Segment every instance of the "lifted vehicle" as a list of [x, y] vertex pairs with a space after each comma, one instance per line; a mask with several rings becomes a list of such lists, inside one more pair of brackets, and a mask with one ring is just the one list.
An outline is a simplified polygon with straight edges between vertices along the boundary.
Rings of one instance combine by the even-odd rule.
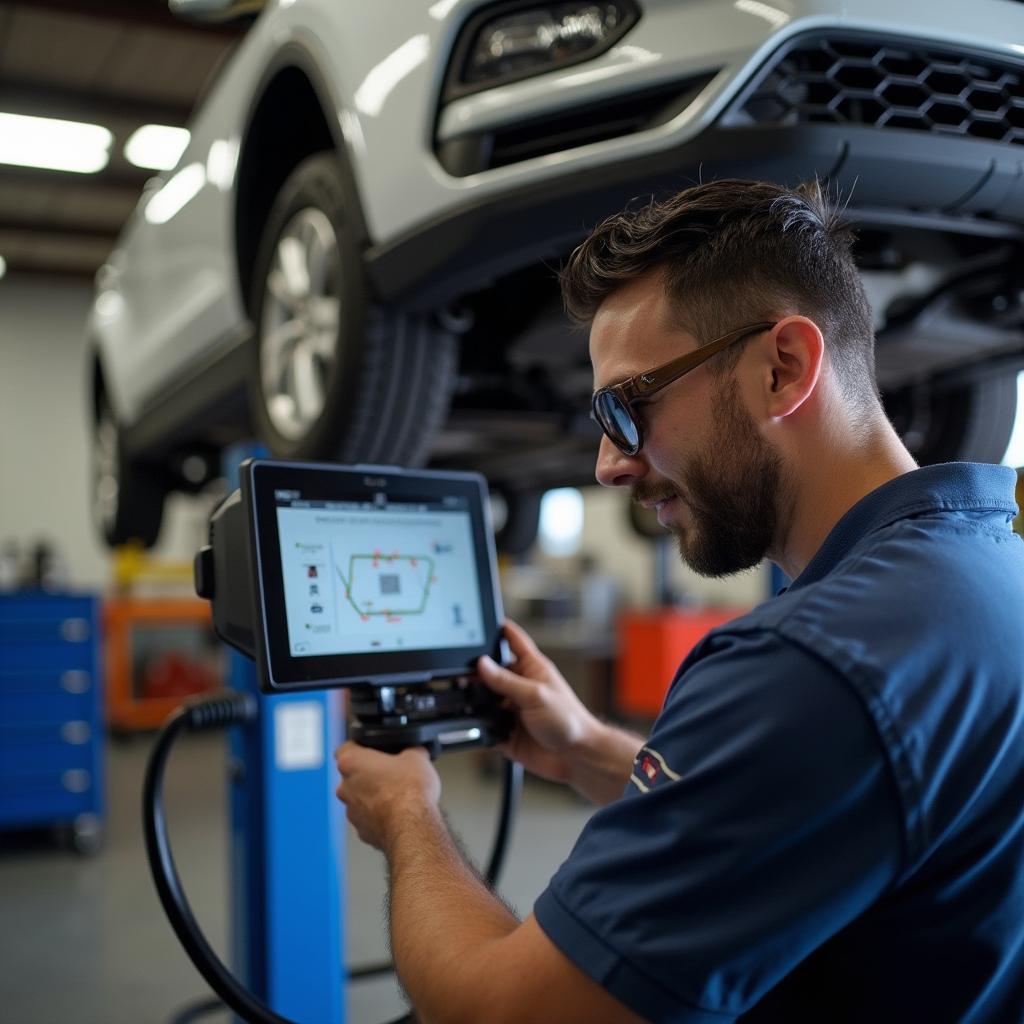
[[106, 541], [155, 543], [167, 492], [202, 487], [216, 471], [218, 452], [232, 440], [257, 437], [277, 456], [476, 469], [491, 479], [510, 512], [505, 539], [520, 546], [532, 539], [541, 490], [590, 480], [597, 434], [587, 415], [591, 378], [584, 337], [563, 320], [554, 267], [603, 215], [712, 177], [737, 176], [795, 184], [816, 175], [846, 198], [859, 231], [858, 258], [877, 319], [879, 382], [893, 421], [920, 462], [1001, 459], [1012, 427], [1024, 341], [1024, 57], [1024, 4], [1010, 0], [934, 4], [931, 0], [688, 0], [435, 1], [343, 4], [332, 1], [171, 0], [180, 14], [201, 17], [259, 14], [201, 103], [178, 167], [150, 184], [98, 280], [91, 318], [96, 517]]

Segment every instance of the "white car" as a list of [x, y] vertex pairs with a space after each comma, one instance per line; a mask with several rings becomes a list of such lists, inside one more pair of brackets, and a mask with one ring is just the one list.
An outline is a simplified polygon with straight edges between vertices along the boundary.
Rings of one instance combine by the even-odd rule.
[[849, 199], [849, 216], [860, 226], [858, 256], [877, 317], [879, 379], [891, 416], [920, 461], [1002, 458], [1014, 416], [1024, 317], [1021, 242], [1024, 219], [1024, 4], [1010, 0], [512, 0], [272, 0], [172, 0], [180, 14], [204, 17], [259, 14], [201, 103], [178, 167], [150, 183], [98, 280], [90, 322], [96, 445], [95, 508], [106, 540], [155, 542], [166, 492], [203, 486], [228, 441], [256, 437], [276, 456], [474, 467], [504, 491], [514, 514], [506, 542], [531, 535], [541, 489], [590, 479], [596, 435], [587, 417], [590, 377], [584, 337], [562, 318], [554, 267], [603, 215], [710, 177], [737, 176], [793, 183], [817, 175]]

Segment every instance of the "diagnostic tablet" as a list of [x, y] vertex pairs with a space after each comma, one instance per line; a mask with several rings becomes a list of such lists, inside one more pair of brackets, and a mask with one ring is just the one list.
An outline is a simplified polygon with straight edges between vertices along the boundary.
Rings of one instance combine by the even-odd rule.
[[482, 653], [499, 659], [501, 612], [485, 481], [476, 474], [251, 459], [240, 468], [241, 507], [249, 523], [256, 619], [253, 639], [263, 690], [283, 690], [364, 684], [399, 685], [466, 675]]

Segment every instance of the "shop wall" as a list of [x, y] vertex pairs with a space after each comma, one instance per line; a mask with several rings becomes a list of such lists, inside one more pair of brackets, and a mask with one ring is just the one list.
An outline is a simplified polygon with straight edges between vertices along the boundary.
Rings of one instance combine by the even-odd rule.
[[[110, 578], [109, 556], [94, 534], [89, 511], [90, 453], [84, 327], [92, 291], [90, 284], [49, 277], [0, 279], [0, 545], [13, 538], [23, 550], [41, 539], [53, 543], [67, 564], [72, 586], [79, 588], [103, 588]], [[202, 536], [203, 505], [184, 498], [170, 502], [158, 552], [165, 557], [190, 558]]]

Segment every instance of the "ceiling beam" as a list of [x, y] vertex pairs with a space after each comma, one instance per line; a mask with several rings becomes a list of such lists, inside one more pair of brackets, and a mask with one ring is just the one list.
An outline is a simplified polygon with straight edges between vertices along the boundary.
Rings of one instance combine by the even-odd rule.
[[110, 255], [113, 246], [101, 242], [67, 238], [61, 239], [32, 240], [34, 245], [29, 245], [27, 240], [18, 236], [0, 237], [0, 253], [4, 256], [8, 270], [23, 269], [57, 269], [95, 275]]
[[42, 239], [57, 241], [68, 238], [79, 240], [84, 239], [111, 246], [117, 239], [119, 231], [107, 225], [87, 225], [49, 221], [45, 222], [37, 221], [32, 222], [7, 219], [0, 219], [0, 236], [8, 236], [15, 235], [35, 240]]
[[129, 121], [138, 125], [155, 124], [182, 126], [186, 124], [190, 114], [190, 106], [142, 101], [130, 97], [76, 88], [64, 88], [0, 78], [0, 111], [50, 117], [104, 124]]
[[151, 171], [112, 171], [108, 169], [94, 174], [88, 174], [5, 165], [0, 165], [0, 187], [23, 185], [30, 186], [50, 185], [57, 186], [76, 185], [92, 190], [121, 193], [124, 198], [133, 199], [139, 196], [147, 180], [156, 174]]
[[171, 13], [166, 0], [91, 0], [87, 5], [78, 0], [4, 0], [3, 7], [22, 7], [37, 12], [42, 10], [79, 16], [86, 16], [103, 20], [124, 22], [192, 34], [200, 33], [234, 39], [242, 35], [250, 22], [245, 20], [198, 25], [187, 22]]
[[54, 264], [42, 265], [29, 264], [19, 265], [9, 265], [6, 274], [0, 283], [0, 289], [14, 282], [30, 281], [34, 279], [43, 279], [57, 283], [64, 282], [77, 285], [84, 284], [88, 285], [94, 279], [96, 270], [72, 265], [64, 265], [58, 266]]

